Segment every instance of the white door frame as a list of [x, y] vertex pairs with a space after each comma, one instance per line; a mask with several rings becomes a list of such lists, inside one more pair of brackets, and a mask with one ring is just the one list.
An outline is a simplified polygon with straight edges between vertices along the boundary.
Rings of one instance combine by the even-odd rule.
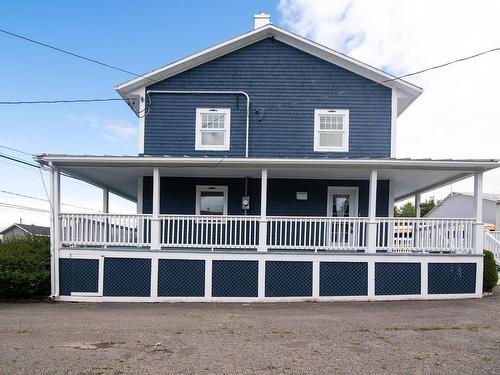
[[348, 194], [350, 197], [349, 213], [349, 217], [357, 217], [358, 215], [359, 188], [360, 187], [348, 186], [328, 186], [327, 201], [327, 216], [330, 217], [332, 216], [332, 198], [333, 194], [337, 193], [342, 194]]

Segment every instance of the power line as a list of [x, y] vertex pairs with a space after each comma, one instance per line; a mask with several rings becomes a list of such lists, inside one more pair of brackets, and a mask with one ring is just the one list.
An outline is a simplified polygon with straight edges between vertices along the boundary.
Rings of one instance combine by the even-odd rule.
[[23, 154], [30, 156], [34, 156], [34, 154], [31, 154], [27, 152], [14, 148], [2, 145], [0, 145], [0, 148], [8, 149], [9, 150]]
[[36, 104], [49, 104], [70, 103], [82, 103], [101, 102], [120, 101], [124, 101], [128, 103], [129, 100], [121, 98], [94, 98], [92, 99], [64, 99], [44, 100], [22, 101], [0, 101], [0, 105], [13, 105]]
[[8, 208], [25, 210], [32, 211], [47, 213], [49, 213], [49, 210], [32, 207], [28, 206], [12, 204], [7, 203], [3, 202], [0, 202], [0, 207], [4, 207]]
[[[3, 193], [12, 195], [31, 199], [45, 202], [49, 202], [47, 199], [35, 197], [23, 194], [8, 191], [4, 190], [0, 190], [0, 193]], [[61, 205], [77, 208], [83, 209], [96, 212], [100, 212], [101, 211], [97, 210], [81, 206], [64, 203], [61, 203]]]
[[0, 29], [0, 32], [35, 44], [57, 51], [61, 53], [65, 54], [87, 61], [115, 70], [131, 75], [138, 77], [142, 76], [140, 75], [125, 69], [109, 64], [103, 62], [92, 58], [81, 55], [76, 53], [41, 42], [21, 35], [10, 32], [6, 30]]
[[3, 154], [5, 153], [0, 153], [0, 157], [3, 158], [16, 162], [29, 166], [36, 168], [40, 168], [38, 164], [28, 162], [18, 158], [9, 155]]

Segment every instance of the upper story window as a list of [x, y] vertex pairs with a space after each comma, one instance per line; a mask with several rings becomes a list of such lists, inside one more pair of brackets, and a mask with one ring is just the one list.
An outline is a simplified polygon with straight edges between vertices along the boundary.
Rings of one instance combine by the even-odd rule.
[[228, 108], [219, 109], [215, 108], [196, 108], [196, 129], [195, 150], [230, 150], [230, 109]]
[[349, 132], [349, 110], [319, 109], [315, 109], [314, 126], [314, 151], [328, 151], [347, 152], [348, 150]]

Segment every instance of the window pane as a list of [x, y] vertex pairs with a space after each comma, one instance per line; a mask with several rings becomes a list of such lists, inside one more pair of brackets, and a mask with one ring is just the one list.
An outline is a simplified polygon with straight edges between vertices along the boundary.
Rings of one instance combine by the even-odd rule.
[[323, 132], [319, 134], [319, 145], [322, 147], [342, 147], [343, 145], [343, 137], [345, 135], [341, 132], [335, 133]]
[[201, 116], [201, 128], [204, 129], [224, 129], [225, 127], [225, 114], [202, 113]]
[[224, 145], [225, 137], [225, 132], [223, 131], [202, 131], [202, 136], [201, 141], [202, 145], [207, 146], [215, 145], [218, 146], [222, 146]]
[[200, 215], [223, 215], [224, 209], [224, 197], [223, 192], [219, 192], [201, 191], [200, 194]]
[[334, 114], [322, 114], [324, 115], [319, 115], [320, 124], [319, 128], [322, 130], [343, 130], [344, 115]]

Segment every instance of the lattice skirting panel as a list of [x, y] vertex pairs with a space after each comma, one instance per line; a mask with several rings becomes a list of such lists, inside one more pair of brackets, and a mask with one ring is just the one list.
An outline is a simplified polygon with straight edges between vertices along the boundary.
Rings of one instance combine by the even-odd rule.
[[64, 301], [142, 301], [146, 302], [177, 301], [222, 301], [233, 302], [329, 300], [379, 300], [473, 298], [481, 297], [483, 260], [481, 256], [374, 254], [271, 253], [245, 252], [206, 252], [158, 252], [113, 250], [63, 249], [60, 253], [56, 275], [56, 299]]

